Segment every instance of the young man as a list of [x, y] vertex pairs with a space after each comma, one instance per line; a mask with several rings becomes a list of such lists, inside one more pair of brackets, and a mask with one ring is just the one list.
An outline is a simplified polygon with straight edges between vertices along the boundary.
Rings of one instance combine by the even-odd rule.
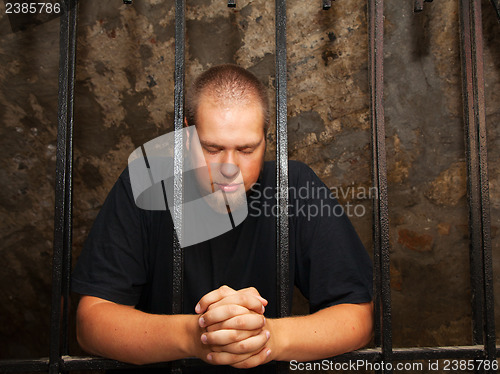
[[[337, 202], [325, 194], [326, 188], [310, 168], [298, 162], [289, 161], [290, 283], [296, 285], [309, 300], [312, 315], [277, 319], [275, 226], [276, 182], [275, 162], [264, 162], [269, 112], [264, 86], [248, 71], [233, 65], [221, 65], [208, 70], [195, 81], [186, 98], [186, 125], [196, 127], [201, 153], [195, 157], [206, 160], [208, 178], [196, 175], [197, 187], [205, 196], [220, 190], [227, 206], [246, 204], [248, 215], [240, 225], [219, 236], [185, 248], [183, 314], [171, 315], [173, 222], [169, 211], [148, 211], [137, 208], [132, 192], [129, 174], [126, 169], [110, 193], [93, 227], [73, 275], [73, 290], [82, 295], [77, 314], [77, 335], [81, 347], [91, 353], [131, 363], [141, 364], [196, 357], [214, 365], [229, 365], [235, 368], [252, 368], [273, 361], [305, 361], [322, 359], [360, 348], [370, 340], [372, 332], [371, 262], [352, 226]], [[236, 198], [238, 194], [248, 197], [243, 203]], [[187, 138], [187, 149], [195, 141]], [[213, 214], [229, 214], [215, 209]], [[256, 368], [265, 372], [267, 366]]]

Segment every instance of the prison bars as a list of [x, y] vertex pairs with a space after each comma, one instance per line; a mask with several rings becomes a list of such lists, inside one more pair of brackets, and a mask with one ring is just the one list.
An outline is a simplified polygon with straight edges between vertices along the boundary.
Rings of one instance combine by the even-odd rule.
[[[382, 347], [382, 362], [392, 362], [392, 332], [391, 309], [389, 236], [388, 198], [387, 187], [387, 168], [385, 146], [385, 131], [383, 93], [384, 86], [383, 63], [384, 31], [383, 0], [369, 0], [368, 7], [369, 56], [370, 92], [370, 113], [372, 136], [372, 171], [373, 185], [378, 192], [373, 201], [373, 231], [374, 263], [374, 302], [375, 344]], [[387, 367], [383, 372], [388, 373], [393, 372]]]
[[[487, 169], [486, 117], [484, 91], [483, 58], [483, 43], [481, 15], [481, 2], [477, 0], [460, 0], [460, 23], [463, 90], [464, 130], [466, 148], [469, 214], [470, 252], [470, 271], [472, 295], [473, 325], [473, 338], [475, 344], [484, 344], [486, 359], [491, 360], [496, 357], [495, 326], [490, 221], [489, 191]], [[491, 368], [488, 372], [494, 372]]]

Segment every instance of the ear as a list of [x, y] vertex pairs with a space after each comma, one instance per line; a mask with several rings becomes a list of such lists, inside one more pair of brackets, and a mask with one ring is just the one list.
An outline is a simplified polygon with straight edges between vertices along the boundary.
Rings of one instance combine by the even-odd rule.
[[189, 126], [188, 123], [187, 119], [188, 118], [184, 117], [184, 126], [187, 127]]

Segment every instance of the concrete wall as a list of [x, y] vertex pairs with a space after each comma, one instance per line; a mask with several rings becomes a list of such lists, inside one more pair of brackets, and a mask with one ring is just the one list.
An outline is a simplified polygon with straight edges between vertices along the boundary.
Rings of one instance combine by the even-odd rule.
[[[442, 0], [427, 5], [423, 14], [412, 14], [412, 1], [387, 0], [385, 12], [385, 98], [389, 192], [394, 340], [395, 346], [472, 344], [468, 254], [468, 229], [458, 27], [458, 1]], [[0, 203], [0, 254], [3, 268], [0, 274], [0, 316], [0, 359], [48, 356], [48, 350], [57, 108], [58, 19], [13, 33], [4, 6], [0, 3]], [[119, 1], [83, 0], [80, 7], [75, 117], [74, 254], [76, 258], [106, 195], [127, 162], [128, 154], [142, 143], [173, 129], [174, 21], [173, 1], [137, 0], [129, 7]], [[330, 11], [321, 11], [321, 2], [288, 1], [288, 75], [289, 157], [308, 163], [328, 185], [338, 192], [341, 202], [351, 207], [351, 218], [368, 250], [372, 248], [370, 145], [366, 1], [335, 1]], [[189, 0], [187, 12], [187, 81], [208, 67], [223, 62], [233, 62], [250, 69], [274, 91], [274, 2], [263, 0], [239, 0], [236, 10], [227, 8], [224, 1]], [[484, 0], [485, 67], [490, 188], [497, 316], [500, 310], [500, 246], [497, 234], [500, 223], [500, 105], [500, 28], [490, 3]], [[269, 133], [267, 159], [274, 158], [275, 126]], [[302, 310], [304, 301], [298, 300], [297, 310]]]

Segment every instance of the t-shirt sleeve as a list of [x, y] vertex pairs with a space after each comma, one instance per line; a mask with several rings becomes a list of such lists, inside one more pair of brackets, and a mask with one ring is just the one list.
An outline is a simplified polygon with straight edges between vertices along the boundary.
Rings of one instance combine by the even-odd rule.
[[309, 167], [301, 163], [295, 176], [295, 187], [290, 189], [290, 199], [292, 203], [292, 225], [296, 226], [294, 231], [296, 247], [296, 254], [295, 282], [297, 286], [309, 301], [311, 313], [330, 306], [345, 303], [360, 303], [372, 301], [372, 262], [368, 254], [346, 214], [343, 207], [330, 195], [330, 191]]
[[94, 296], [125, 305], [136, 305], [140, 297], [142, 286], [146, 283], [147, 273], [145, 254], [145, 249], [147, 245], [145, 234], [147, 231], [144, 211], [136, 207], [130, 185], [130, 180], [126, 169], [111, 190], [94, 223], [72, 275], [72, 291], [84, 295]]

